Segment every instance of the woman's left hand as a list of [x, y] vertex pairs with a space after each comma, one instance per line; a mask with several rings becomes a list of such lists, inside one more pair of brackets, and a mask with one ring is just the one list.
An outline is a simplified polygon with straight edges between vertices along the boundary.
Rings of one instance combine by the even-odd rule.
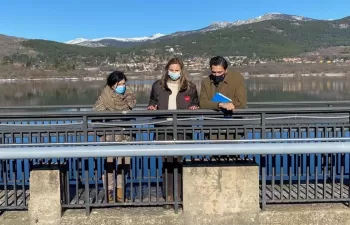
[[197, 106], [190, 106], [189, 109], [192, 110], [196, 110], [200, 108]]

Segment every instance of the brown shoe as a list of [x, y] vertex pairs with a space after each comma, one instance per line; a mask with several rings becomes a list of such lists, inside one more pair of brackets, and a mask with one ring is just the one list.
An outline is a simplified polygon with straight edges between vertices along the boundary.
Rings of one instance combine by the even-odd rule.
[[116, 191], [117, 202], [124, 202], [124, 199], [123, 192], [122, 188], [117, 188]]
[[129, 202], [129, 199], [125, 198], [123, 194], [123, 189], [121, 188], [117, 188], [116, 191], [117, 202], [126, 203], [124, 202]]

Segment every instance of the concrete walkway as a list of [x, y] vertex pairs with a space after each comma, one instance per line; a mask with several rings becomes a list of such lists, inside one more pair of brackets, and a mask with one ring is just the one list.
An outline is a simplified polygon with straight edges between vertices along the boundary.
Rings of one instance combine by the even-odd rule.
[[[203, 218], [203, 224], [243, 225], [256, 225], [260, 224], [269, 225], [275, 225], [279, 224], [288, 225], [293, 225], [297, 224], [304, 225], [314, 224], [325, 225], [341, 225], [350, 224], [350, 209], [346, 206], [342, 204], [300, 204], [296, 205], [288, 205], [268, 206], [266, 211], [263, 211], [255, 215], [246, 215], [246, 221], [237, 221], [235, 215], [226, 215], [221, 217], [211, 218]], [[165, 210], [160, 207], [156, 208], [116, 208], [94, 209], [89, 217], [85, 216], [85, 211], [79, 209], [66, 211], [61, 220], [60, 224], [65, 225], [129, 225], [136, 225], [140, 224], [147, 225], [191, 225], [184, 220], [184, 213], [174, 214], [173, 210]], [[26, 225], [30, 223], [27, 211], [12, 212], [6, 212], [0, 216], [0, 225]]]

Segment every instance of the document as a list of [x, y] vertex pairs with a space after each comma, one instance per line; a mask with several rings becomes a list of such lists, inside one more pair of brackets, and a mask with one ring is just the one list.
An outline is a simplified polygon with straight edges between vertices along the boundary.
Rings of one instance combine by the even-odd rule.
[[210, 100], [213, 102], [217, 102], [226, 103], [232, 102], [232, 100], [224, 95], [218, 92], [213, 96], [214, 97]]

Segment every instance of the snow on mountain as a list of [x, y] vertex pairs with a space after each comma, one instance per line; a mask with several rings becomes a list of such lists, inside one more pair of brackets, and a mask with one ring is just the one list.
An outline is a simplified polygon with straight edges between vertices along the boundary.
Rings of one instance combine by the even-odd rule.
[[[92, 39], [78, 38], [64, 43], [69, 44], [73, 44], [84, 45], [83, 43], [87, 42], [86, 44], [87, 46], [87, 43], [103, 41], [108, 40], [112, 40], [122, 42], [140, 42], [149, 40], [153, 40], [158, 38], [164, 36], [164, 34], [157, 33], [151, 36], [140, 37], [128, 38], [107, 37]], [[98, 43], [94, 44], [97, 45], [98, 45]]]
[[[298, 21], [313, 21], [314, 19], [309, 18], [300, 16], [284, 14], [280, 13], [270, 13], [257, 17], [253, 19], [244, 20], [240, 20], [233, 22], [229, 22], [221, 23], [216, 22], [212, 24], [207, 27], [201, 29], [198, 31], [204, 32], [211, 31], [215, 30], [229, 27], [255, 23], [264, 21], [269, 20], [279, 20]], [[222, 26], [218, 26], [219, 23]]]
[[78, 38], [70, 41], [64, 42], [67, 44], [78, 44], [82, 42], [88, 41], [88, 39], [82, 38]]
[[284, 14], [276, 12], [277, 13], [268, 13], [257, 17], [252, 19], [244, 20], [239, 20], [232, 22], [215, 22], [206, 27], [197, 30], [185, 31], [181, 31], [173, 33], [169, 35], [166, 35], [158, 33], [148, 37], [121, 38], [112, 37], [108, 37], [93, 39], [89, 40], [89, 39], [80, 38], [66, 42], [68, 44], [74, 44], [91, 47], [117, 46], [125, 46], [136, 45], [143, 42], [157, 39], [162, 37], [166, 38], [170, 38], [176, 36], [183, 36], [192, 34], [197, 33], [202, 33], [231, 27], [235, 26], [239, 26], [249, 24], [260, 22], [268, 20], [276, 20], [299, 21], [297, 22], [304, 21], [314, 21], [315, 19], [294, 15]]
[[140, 41], [153, 40], [166, 35], [158, 33], [156, 34], [155, 34], [151, 36], [140, 37], [128, 38], [121, 38], [109, 37], [99, 38], [91, 40], [92, 41], [99, 41], [107, 39], [112, 40], [127, 42], [131, 42], [135, 41], [136, 42]]

